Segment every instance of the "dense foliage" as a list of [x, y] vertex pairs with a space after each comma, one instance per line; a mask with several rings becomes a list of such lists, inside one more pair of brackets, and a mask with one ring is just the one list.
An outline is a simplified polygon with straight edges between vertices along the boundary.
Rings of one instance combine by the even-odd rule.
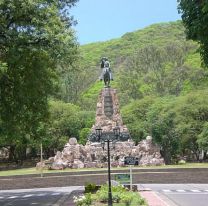
[[81, 144], [85, 144], [87, 139], [87, 136], [91, 127], [93, 123], [92, 120], [94, 117], [94, 112], [92, 112], [82, 111], [79, 106], [74, 105], [70, 103], [65, 103], [61, 101], [50, 101], [49, 104], [49, 113], [50, 113], [48, 122], [46, 126], [46, 131], [47, 131], [43, 137], [42, 138], [43, 147], [44, 149], [45, 157], [49, 157], [54, 155], [56, 151], [61, 150], [66, 143], [68, 141], [69, 137], [76, 137]]
[[208, 89], [200, 90], [176, 97], [176, 96], [155, 97], [151, 96], [146, 97], [141, 100], [136, 100], [124, 107], [122, 110], [124, 121], [127, 125], [136, 141], [143, 139], [149, 134], [153, 136], [154, 141], [161, 146], [161, 151], [166, 161], [166, 163], [175, 162], [180, 155], [186, 156], [190, 159], [199, 159], [200, 149], [207, 151], [207, 139], [206, 135], [207, 130], [206, 128], [208, 117], [208, 109], [207, 105], [208, 101]]
[[182, 15], [182, 19], [186, 29], [186, 33], [188, 38], [196, 41], [200, 43], [200, 51], [203, 58], [205, 64], [208, 66], [208, 37], [207, 39], [208, 33], [208, 23], [207, 25], [208, 19], [208, 1], [206, 0], [178, 0], [179, 4], [179, 11]]
[[[159, 145], [166, 163], [176, 162], [179, 157], [186, 157], [191, 160], [199, 160], [202, 149], [205, 153], [208, 149], [207, 139], [208, 111], [208, 71], [201, 66], [200, 55], [198, 51], [199, 45], [191, 40], [186, 40], [183, 26], [181, 21], [167, 23], [155, 24], [141, 30], [125, 34], [120, 38], [108, 41], [84, 45], [78, 49], [73, 32], [69, 27], [73, 22], [73, 18], [67, 18], [66, 13], [70, 7], [77, 1], [26, 1], [22, 0], [14, 1], [5, 0], [0, 3], [1, 27], [0, 33], [1, 37], [0, 46], [0, 84], [1, 90], [0, 115], [0, 146], [9, 148], [11, 157], [22, 160], [26, 154], [26, 150], [30, 149], [30, 155], [37, 156], [41, 141], [43, 145], [45, 157], [52, 156], [57, 150], [61, 150], [69, 137], [76, 137], [80, 143], [85, 144], [94, 120], [97, 98], [104, 83], [97, 80], [100, 72], [99, 61], [101, 56], [109, 57], [115, 78], [111, 85], [118, 90], [123, 119], [129, 130], [133, 139], [137, 143], [148, 135], [152, 135], [153, 141]], [[10, 16], [6, 16], [7, 9], [14, 11], [9, 13], [14, 20], [9, 25]], [[17, 8], [20, 10], [15, 14]]]
[[[185, 36], [184, 29], [180, 21], [163, 24], [157, 24], [135, 32], [125, 34], [121, 39], [112, 40], [105, 42], [91, 44], [81, 47], [81, 52], [86, 62], [96, 65], [99, 59], [103, 54], [113, 59], [112, 64], [112, 68], [115, 74], [115, 80], [112, 86], [118, 89], [124, 122], [130, 130], [133, 139], [137, 142], [144, 138], [148, 135], [152, 135], [155, 142], [160, 145], [162, 153], [167, 163], [176, 162], [181, 156], [186, 157], [190, 160], [199, 159], [202, 149], [206, 155], [207, 147], [207, 128], [207, 110], [206, 106], [208, 79], [208, 74], [206, 69], [201, 66], [200, 55], [198, 51], [199, 45], [191, 41], [186, 41]], [[96, 82], [79, 93], [82, 101], [82, 107], [86, 109], [91, 109], [95, 108], [98, 91], [101, 87], [102, 83]], [[117, 42], [117, 47], [112, 46]]]
[[[54, 1], [40, 0], [35, 0], [31, 1], [25, 0], [1, 0], [0, 3], [0, 126], [1, 146], [9, 146], [11, 158], [21, 158], [25, 156], [27, 146], [30, 141], [35, 139], [39, 139], [45, 134], [45, 125], [48, 120], [48, 96], [53, 93], [55, 88], [58, 74], [65, 64], [72, 64], [76, 56], [77, 44], [73, 32], [70, 28], [74, 21], [68, 14], [68, 10], [78, 0], [58, 0]], [[57, 67], [59, 64], [59, 71]]]

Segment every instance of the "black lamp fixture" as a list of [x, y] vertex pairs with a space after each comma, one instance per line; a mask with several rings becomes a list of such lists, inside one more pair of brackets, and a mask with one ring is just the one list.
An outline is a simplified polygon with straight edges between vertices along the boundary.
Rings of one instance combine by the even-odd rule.
[[113, 128], [113, 131], [117, 141], [119, 141], [120, 137], [119, 139], [120, 135], [120, 128], [116, 122], [116, 127]]
[[95, 131], [98, 138], [98, 143], [100, 141], [102, 134], [102, 129], [99, 125], [98, 127], [96, 127]]

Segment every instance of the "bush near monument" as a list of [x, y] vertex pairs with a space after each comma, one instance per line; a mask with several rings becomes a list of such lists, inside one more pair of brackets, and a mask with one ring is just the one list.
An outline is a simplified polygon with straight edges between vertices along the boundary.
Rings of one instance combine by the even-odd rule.
[[[127, 189], [120, 185], [116, 186], [113, 186], [112, 189], [112, 195], [113, 205], [118, 206], [133, 206], [138, 205], [143, 206], [147, 206], [147, 204], [145, 200], [140, 196], [138, 192], [136, 192], [128, 191]], [[74, 197], [74, 201], [76, 205], [77, 206], [88, 206], [92, 205], [101, 206], [106, 205], [106, 204], [108, 200], [108, 186], [106, 185], [102, 185], [100, 189], [94, 194], [88, 193], [84, 195], [82, 195], [78, 197]]]

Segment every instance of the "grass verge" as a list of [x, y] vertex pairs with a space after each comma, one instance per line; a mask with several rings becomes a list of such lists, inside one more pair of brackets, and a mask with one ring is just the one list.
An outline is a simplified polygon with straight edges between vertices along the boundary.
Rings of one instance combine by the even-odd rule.
[[[184, 168], [208, 168], [208, 163], [185, 163], [187, 164], [179, 165], [170, 165], [156, 166], [152, 166], [140, 167], [136, 166], [132, 169], [138, 169], [165, 169]], [[37, 174], [41, 174], [41, 171], [36, 169], [35, 167], [31, 168], [17, 169], [14, 170], [0, 171], [0, 176], [9, 176], [20, 175]], [[106, 168], [96, 168], [90, 169], [92, 168], [76, 169], [67, 169], [69, 168], [62, 170], [43, 170], [43, 173], [56, 173], [71, 172], [90, 171], [105, 171], [108, 169]], [[112, 168], [112, 170], [129, 170], [129, 168], [127, 167], [124, 167], [120, 168]]]

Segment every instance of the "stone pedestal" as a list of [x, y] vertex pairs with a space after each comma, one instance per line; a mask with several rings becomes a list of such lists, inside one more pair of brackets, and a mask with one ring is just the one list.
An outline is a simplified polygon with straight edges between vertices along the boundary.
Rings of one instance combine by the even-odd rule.
[[[37, 168], [41, 167], [53, 169], [76, 168], [93, 168], [95, 167], [100, 168], [107, 167], [107, 151], [105, 147], [104, 151], [100, 143], [89, 143], [84, 146], [78, 144], [74, 139], [76, 138], [71, 138], [64, 148], [62, 152], [58, 152], [54, 158], [49, 158], [49, 160], [44, 160], [43, 164], [39, 163], [37, 164]], [[165, 160], [161, 157], [159, 148], [157, 145], [153, 144], [152, 140], [148, 138], [144, 140], [142, 140], [136, 147], [134, 142], [130, 140], [125, 142], [117, 142], [114, 149], [111, 149], [111, 167], [120, 167], [124, 166], [124, 157], [129, 156], [137, 157], [139, 160], [139, 165], [145, 166], [154, 165], [163, 165]]]
[[119, 103], [116, 89], [109, 88], [105, 88], [103, 89], [102, 89], [99, 95], [97, 105], [95, 121], [95, 125], [93, 125], [92, 129], [92, 133], [95, 133], [95, 128], [97, 127], [101, 127], [103, 131], [104, 132], [108, 132], [112, 131], [115, 126], [119, 126], [120, 128], [120, 132], [128, 132], [128, 130], [126, 126], [123, 123], [119, 108]]

